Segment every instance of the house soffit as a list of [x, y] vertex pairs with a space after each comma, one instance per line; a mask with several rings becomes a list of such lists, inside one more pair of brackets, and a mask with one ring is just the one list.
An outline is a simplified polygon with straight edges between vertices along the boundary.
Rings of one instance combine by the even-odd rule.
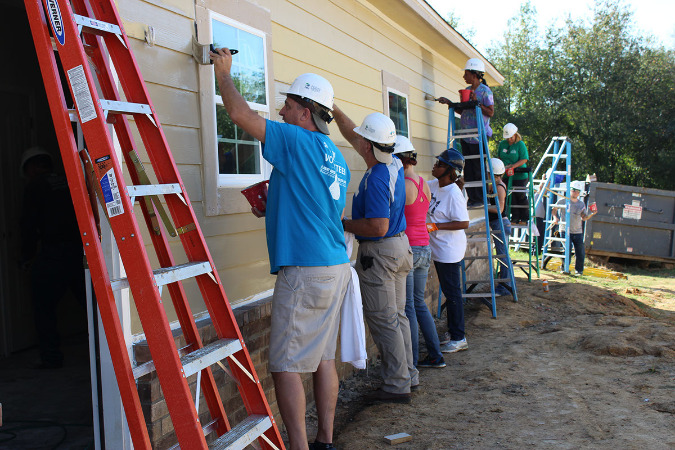
[[505, 78], [484, 57], [442, 18], [423, 0], [361, 0], [365, 5], [369, 4], [396, 26], [415, 38], [430, 49], [458, 65], [463, 66], [467, 58], [479, 58], [486, 63], [486, 77], [490, 85], [502, 85]]

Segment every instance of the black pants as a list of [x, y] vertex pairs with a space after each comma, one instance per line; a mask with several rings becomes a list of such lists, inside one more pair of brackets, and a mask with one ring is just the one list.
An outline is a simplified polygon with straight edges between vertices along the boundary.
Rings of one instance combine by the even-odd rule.
[[57, 306], [69, 288], [79, 304], [84, 307], [86, 303], [86, 294], [83, 264], [83, 252], [81, 243], [70, 244], [66, 243], [47, 245], [37, 257], [31, 272], [32, 298], [35, 324], [39, 342], [40, 357], [43, 363], [54, 365], [60, 365], [63, 361], [63, 354], [60, 348], [60, 339], [57, 321]]
[[[464, 174], [464, 178], [466, 182], [477, 181], [482, 181], [481, 166], [481, 158], [473, 158], [471, 159], [465, 159]], [[462, 140], [461, 142], [462, 152], [464, 156], [480, 155], [480, 148], [478, 143], [472, 143]], [[482, 187], [471, 187], [466, 189], [469, 203], [482, 203], [483, 201]]]

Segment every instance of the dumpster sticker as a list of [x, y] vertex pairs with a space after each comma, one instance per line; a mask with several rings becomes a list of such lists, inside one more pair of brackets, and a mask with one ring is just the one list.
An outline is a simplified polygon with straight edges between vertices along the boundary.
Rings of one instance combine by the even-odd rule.
[[593, 239], [601, 239], [601, 232], [593, 232]]
[[633, 252], [633, 248], [631, 247], [627, 247], [627, 252], [631, 253]]
[[642, 207], [638, 205], [626, 205], [628, 204], [624, 205], [623, 214], [622, 213], [623, 218], [639, 220], [641, 219], [642, 211]]

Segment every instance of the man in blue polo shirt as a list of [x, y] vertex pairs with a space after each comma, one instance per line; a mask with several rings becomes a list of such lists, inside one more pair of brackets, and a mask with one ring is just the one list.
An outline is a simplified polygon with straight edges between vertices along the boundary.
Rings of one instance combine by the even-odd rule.
[[291, 449], [308, 449], [305, 422], [305, 395], [300, 373], [313, 372], [315, 398], [319, 417], [316, 441], [308, 446], [316, 450], [332, 449], [333, 422], [338, 392], [338, 379], [335, 366], [335, 358], [340, 309], [351, 276], [341, 220], [350, 174], [343, 156], [327, 135], [334, 90], [328, 81], [315, 74], [301, 74], [289, 88], [284, 106], [280, 112], [285, 124], [266, 120], [253, 111], [236, 89], [230, 74], [232, 59], [229, 49], [220, 49], [211, 55], [224, 106], [234, 123], [263, 143], [263, 157], [274, 166], [270, 179], [266, 211], [253, 210], [257, 216], [265, 215], [267, 239], [271, 270], [277, 276], [272, 303], [269, 367], [273, 377], [278, 404], [289, 438]]
[[403, 166], [399, 158], [392, 155], [396, 136], [395, 127], [391, 119], [380, 113], [369, 114], [358, 128], [337, 106], [333, 106], [335, 119], [342, 134], [362, 157], [368, 168], [354, 196], [351, 220], [343, 220], [345, 230], [353, 232], [359, 241], [356, 269], [359, 276], [365, 318], [380, 353], [383, 386], [368, 397], [371, 402], [385, 402], [410, 403], [410, 390], [419, 384], [419, 374], [413, 363], [409, 322], [405, 313], [406, 293], [406, 277], [412, 265], [412, 251], [405, 233], [406, 225], [404, 210], [406, 195]]

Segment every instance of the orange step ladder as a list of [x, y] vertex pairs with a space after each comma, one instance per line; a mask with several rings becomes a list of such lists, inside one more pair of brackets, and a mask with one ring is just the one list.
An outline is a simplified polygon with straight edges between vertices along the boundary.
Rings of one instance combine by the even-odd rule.
[[[255, 441], [264, 449], [284, 449], [282, 440], [211, 257], [125, 34], [113, 0], [24, 0], [82, 238], [132, 440], [136, 449], [152, 449], [136, 386], [137, 377], [156, 371], [181, 449], [242, 448]], [[114, 291], [127, 288], [131, 291], [153, 360], [134, 369], [129, 358], [115, 302]], [[229, 422], [210, 367], [216, 364], [236, 380], [248, 417], [232, 427]], [[96, 220], [96, 197], [113, 231], [127, 278], [111, 280], [105, 262]], [[181, 280], [195, 278], [218, 337], [215, 342], [203, 346]], [[177, 349], [162, 302], [161, 290], [166, 284], [186, 342], [185, 348]], [[152, 268], [133, 207], [139, 207], [149, 232], [159, 268]], [[151, 174], [146, 173], [140, 161], [127, 115], [131, 115], [153, 169]], [[112, 125], [133, 185], [126, 186], [108, 125]], [[178, 258], [188, 262], [176, 265], [166, 233], [180, 238], [184, 251]], [[201, 389], [211, 417], [206, 425], [200, 422], [196, 403]], [[78, 153], [71, 120], [79, 121], [87, 149]], [[188, 387], [188, 377], [197, 374], [196, 400]], [[114, 66], [124, 97], [117, 90], [109, 62]], [[75, 111], [68, 109], [67, 98], [74, 99]], [[158, 196], [163, 196], [168, 215]], [[156, 178], [157, 184], [150, 184], [151, 175]], [[221, 363], [225, 358], [230, 369]], [[96, 193], [93, 201], [90, 190]]]

